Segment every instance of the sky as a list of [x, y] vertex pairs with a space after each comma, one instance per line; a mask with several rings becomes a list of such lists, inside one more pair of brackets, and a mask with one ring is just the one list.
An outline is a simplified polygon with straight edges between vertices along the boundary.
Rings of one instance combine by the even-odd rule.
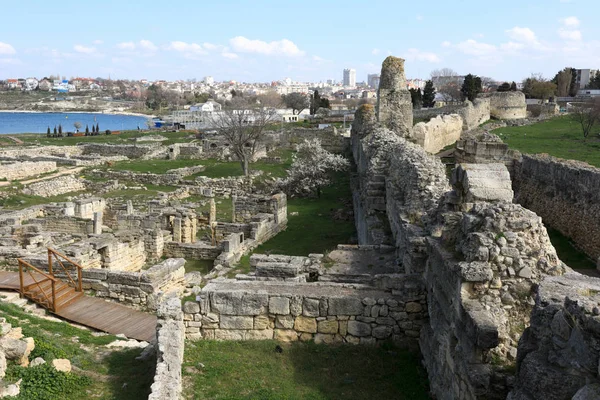
[[357, 81], [366, 81], [368, 73], [378, 73], [386, 56], [392, 55], [404, 58], [407, 78], [428, 78], [433, 69], [450, 68], [463, 75], [470, 73], [503, 81], [520, 81], [535, 72], [550, 78], [563, 67], [600, 69], [600, 0], [504, 0], [496, 2], [465, 0], [431, 0], [422, 3], [400, 0], [383, 1], [327, 0], [298, 2], [262, 0], [235, 1], [229, 0], [168, 1], [106, 0], [99, 1], [83, 0], [1, 0], [3, 17], [0, 26], [0, 79], [51, 75], [155, 80], [200, 79], [212, 75], [216, 81], [267, 82], [289, 78], [295, 81], [323, 81], [330, 79], [341, 81], [344, 67], [357, 70]]

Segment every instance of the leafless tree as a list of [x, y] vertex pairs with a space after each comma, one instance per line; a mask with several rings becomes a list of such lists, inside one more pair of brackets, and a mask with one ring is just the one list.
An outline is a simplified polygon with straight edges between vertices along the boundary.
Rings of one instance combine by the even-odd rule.
[[571, 68], [566, 68], [557, 74], [557, 95], [560, 97], [565, 97], [569, 96], [570, 89], [572, 78], [572, 73]]
[[234, 101], [226, 110], [214, 113], [212, 117], [212, 124], [220, 133], [228, 144], [231, 151], [239, 160], [245, 176], [249, 175], [249, 163], [254, 156], [264, 136], [267, 125], [276, 121], [276, 114], [273, 109], [246, 102], [242, 99]]
[[461, 77], [455, 71], [450, 68], [435, 69], [431, 73], [432, 82], [436, 88], [437, 92], [443, 99], [446, 103], [457, 102], [461, 100]]
[[287, 107], [292, 108], [294, 114], [300, 114], [304, 110], [310, 107], [310, 103], [309, 98], [306, 94], [300, 93], [294, 92], [296, 93], [291, 93], [283, 96], [283, 101]]
[[257, 96], [257, 100], [263, 107], [272, 108], [279, 108], [283, 104], [283, 100], [281, 96], [277, 92], [273, 91], [268, 91], [267, 93], [261, 94]]
[[574, 103], [571, 110], [571, 116], [575, 122], [581, 125], [584, 137], [584, 140], [587, 139], [596, 124], [600, 123], [600, 99], [596, 97], [596, 99], [578, 103]]

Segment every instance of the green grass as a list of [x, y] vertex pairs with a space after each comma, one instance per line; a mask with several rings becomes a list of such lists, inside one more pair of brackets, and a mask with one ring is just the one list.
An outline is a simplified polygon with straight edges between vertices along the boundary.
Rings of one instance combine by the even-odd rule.
[[424, 372], [420, 369], [417, 356], [389, 345], [374, 347], [342, 345], [338, 346], [303, 343], [282, 344], [283, 353], [275, 352], [276, 341], [238, 342], [200, 341], [186, 344], [183, 369], [184, 379], [184, 397], [188, 399], [285, 399], [289, 400], [300, 399], [322, 400], [329, 399], [409, 399], [413, 400], [428, 399]]
[[[254, 253], [264, 253], [294, 255], [306, 256], [311, 253], [324, 253], [335, 248], [339, 244], [348, 243], [349, 239], [356, 233], [353, 219], [349, 221], [337, 221], [332, 218], [332, 214], [336, 209], [351, 207], [351, 193], [348, 174], [338, 174], [334, 180], [334, 184], [323, 189], [321, 198], [288, 198], [288, 220], [287, 229], [255, 249]], [[242, 272], [249, 272], [249, 254], [240, 259], [240, 265]], [[296, 216], [291, 213], [298, 213]]]
[[600, 168], [600, 140], [597, 135], [598, 129], [585, 141], [580, 126], [568, 116], [562, 116], [528, 126], [498, 128], [492, 132], [498, 135], [512, 148], [524, 153], [535, 154], [545, 153], [559, 158], [583, 161]]
[[1, 206], [7, 209], [21, 209], [32, 206], [57, 202], [66, 202], [68, 197], [73, 197], [85, 193], [84, 191], [80, 192], [73, 192], [51, 197], [45, 197], [29, 195], [26, 195], [11, 189], [2, 189], [10, 194], [9, 196], [0, 200], [0, 206]]
[[191, 272], [195, 272], [197, 271], [203, 274], [208, 274], [213, 268], [214, 264], [213, 260], [191, 260], [187, 259], [185, 265], [185, 273]]
[[[224, 222], [231, 222], [232, 218], [232, 198], [221, 198], [215, 197], [216, 215], [217, 221]], [[208, 215], [210, 211], [210, 199], [205, 197], [195, 196], [191, 196], [181, 201], [184, 203], [196, 203], [201, 201], [205, 202], [205, 206], [199, 206], [195, 209], [198, 214], [204, 214]]]
[[[0, 317], [6, 318], [13, 327], [21, 327], [25, 337], [33, 337], [36, 347], [30, 356], [30, 360], [40, 355], [48, 362], [55, 358], [66, 358], [70, 360], [73, 366], [83, 370], [87, 375], [92, 377], [91, 385], [85, 386], [75, 393], [65, 394], [55, 398], [68, 399], [82, 399], [96, 398], [104, 400], [115, 399], [129, 400], [146, 399], [153, 379], [154, 367], [154, 361], [140, 361], [135, 359], [140, 353], [141, 349], [115, 350], [110, 350], [103, 346], [119, 338], [112, 335], [94, 336], [91, 331], [78, 328], [63, 322], [50, 321], [27, 313], [15, 305], [0, 302]], [[8, 369], [19, 367], [12, 365]]]
[[[174, 186], [157, 185], [153, 185], [148, 184], [144, 185], [140, 185], [147, 188], [147, 190], [141, 189], [123, 189], [111, 191], [106, 193], [101, 196], [107, 198], [121, 198], [127, 200], [140, 200], [140, 201], [153, 199], [161, 192], [167, 192], [167, 193], [175, 191], [178, 188]], [[130, 182], [124, 184], [133, 186], [137, 184]]]
[[583, 252], [575, 247], [568, 237], [565, 236], [555, 229], [547, 228], [550, 239], [557, 252], [558, 255], [561, 260], [570, 267], [574, 269], [596, 269], [596, 264]]

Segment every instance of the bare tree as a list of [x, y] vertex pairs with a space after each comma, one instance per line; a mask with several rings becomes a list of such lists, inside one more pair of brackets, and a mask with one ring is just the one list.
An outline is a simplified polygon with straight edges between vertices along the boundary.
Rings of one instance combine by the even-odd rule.
[[261, 142], [264, 137], [265, 129], [267, 125], [276, 121], [276, 114], [273, 109], [262, 107], [241, 100], [233, 102], [231, 107], [220, 112], [213, 113], [212, 120], [213, 126], [217, 128], [229, 145], [230, 149], [240, 162], [245, 176], [249, 175], [249, 163], [253, 158], [258, 149]]
[[292, 108], [294, 114], [300, 114], [304, 110], [310, 107], [310, 102], [309, 97], [305, 94], [295, 92], [297, 93], [292, 93], [283, 96], [283, 100], [287, 107]]
[[455, 71], [450, 68], [435, 69], [431, 73], [432, 80], [438, 94], [442, 97], [444, 101], [448, 103], [461, 101], [461, 77]]
[[257, 100], [263, 107], [274, 108], [279, 108], [283, 104], [283, 100], [281, 96], [277, 92], [273, 91], [268, 91], [267, 93], [261, 94], [257, 96]]
[[557, 74], [557, 95], [560, 97], [565, 97], [569, 96], [570, 89], [572, 78], [572, 72], [570, 68], [566, 68]]
[[587, 139], [596, 124], [600, 122], [600, 99], [596, 97], [596, 99], [578, 103], [574, 103], [571, 113], [571, 116], [574, 121], [581, 125], [584, 137], [584, 140]]

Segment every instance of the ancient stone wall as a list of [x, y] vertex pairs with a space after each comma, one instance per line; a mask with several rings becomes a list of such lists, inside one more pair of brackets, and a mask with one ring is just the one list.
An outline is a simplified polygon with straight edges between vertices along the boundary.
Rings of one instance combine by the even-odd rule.
[[513, 179], [517, 202], [539, 214], [547, 225], [559, 231], [564, 235], [570, 238], [582, 249], [595, 260], [600, 259], [600, 170], [582, 162], [563, 160], [548, 156], [524, 154], [520, 162], [515, 163], [515, 171]]
[[455, 153], [455, 158], [458, 163], [503, 163], [509, 170], [512, 174], [515, 160], [520, 158], [521, 153], [515, 150], [509, 149], [508, 145], [504, 143], [497, 135], [485, 132], [475, 136], [465, 138], [457, 142]]
[[259, 196], [255, 195], [237, 196], [233, 197], [233, 207], [235, 211], [234, 220], [241, 223], [252, 221], [257, 214], [264, 213], [273, 214], [279, 223], [283, 224], [287, 223], [287, 196], [283, 193], [279, 193], [271, 196]]
[[170, 296], [161, 301], [157, 311], [157, 341], [155, 345], [157, 358], [157, 362], [154, 379], [148, 399], [153, 400], [178, 399], [181, 398], [182, 386], [182, 367], [184, 353], [185, 339], [185, 327], [183, 323], [183, 313], [181, 309], [180, 299], [176, 296]]
[[80, 155], [83, 153], [82, 148], [75, 146], [32, 146], [28, 147], [20, 147], [8, 148], [0, 150], [0, 157], [5, 157], [13, 159], [33, 158], [43, 156], [54, 156], [64, 158], [68, 158]]
[[374, 344], [379, 341], [392, 340], [405, 345], [415, 344], [425, 317], [425, 297], [421, 289], [412, 287], [400, 288], [394, 293], [372, 288], [353, 288], [339, 284], [322, 284], [274, 282], [249, 282], [228, 280], [224, 282], [210, 283], [202, 289], [199, 302], [188, 302], [184, 304], [186, 336], [191, 339], [252, 340], [273, 339], [286, 341], [313, 340], [318, 343], [350, 343]]
[[476, 128], [483, 123], [490, 119], [490, 99], [486, 98], [478, 98], [471, 102], [467, 99], [457, 113], [463, 120], [463, 130], [468, 131]]
[[42, 162], [18, 162], [7, 164], [0, 164], [0, 180], [18, 180], [39, 175], [53, 171], [57, 169], [56, 162], [46, 161]]
[[220, 246], [213, 246], [209, 244], [200, 242], [194, 243], [188, 243], [168, 242], [164, 244], [164, 255], [173, 258], [180, 258], [202, 260], [212, 260], [216, 259], [222, 250]]
[[525, 96], [522, 92], [518, 91], [513, 92], [509, 91], [510, 92], [496, 92], [488, 94], [490, 102], [490, 114], [493, 118], [507, 120], [527, 118], [527, 108]]
[[546, 118], [554, 116], [560, 114], [560, 106], [556, 103], [545, 103], [541, 104], [527, 104], [527, 112], [531, 117], [536, 118]]
[[92, 220], [82, 219], [63, 216], [58, 217], [47, 217], [38, 219], [30, 220], [30, 223], [38, 224], [46, 231], [64, 233], [75, 235], [88, 235], [94, 233], [94, 224]]
[[453, 144], [460, 139], [463, 129], [463, 119], [459, 116], [455, 114], [435, 117], [426, 123], [422, 122], [415, 125], [410, 139], [415, 143], [423, 147], [428, 152], [434, 154], [446, 147]]
[[517, 378], [514, 388], [508, 396], [508, 400], [561, 400], [566, 399], [583, 400], [600, 398], [600, 379], [598, 375], [598, 367], [600, 360], [600, 327], [598, 321], [598, 304], [600, 304], [600, 279], [577, 274], [572, 272], [563, 276], [550, 278], [540, 284], [530, 322], [519, 343], [517, 358]]
[[89, 155], [112, 156], [118, 155], [133, 159], [167, 158], [167, 147], [157, 143], [147, 144], [134, 144], [132, 145], [124, 144], [79, 143], [82, 148], [82, 155]]
[[0, 214], [0, 226], [10, 226], [21, 225], [23, 222], [43, 215], [44, 206], [33, 206], [24, 209], [15, 211], [11, 211], [4, 213]]
[[64, 175], [58, 177], [30, 184], [23, 189], [23, 193], [30, 195], [45, 197], [50, 197], [72, 192], [76, 192], [85, 190], [86, 186], [84, 181], [72, 175]]
[[[184, 265], [186, 260], [179, 258], [175, 259], [171, 258], [140, 272], [107, 271], [106, 269], [83, 269], [82, 274], [82, 285], [84, 290], [93, 290], [96, 297], [102, 297], [137, 308], [145, 310], [157, 310], [157, 299], [160, 294], [172, 291], [181, 292], [185, 286], [184, 277], [185, 272]], [[57, 277], [67, 277], [57, 273]]]
[[404, 70], [404, 59], [389, 56], [384, 61], [382, 65], [380, 84], [378, 89], [377, 104], [377, 120], [385, 127], [402, 137], [410, 135], [413, 125], [413, 110], [411, 96], [406, 86], [406, 82]]

